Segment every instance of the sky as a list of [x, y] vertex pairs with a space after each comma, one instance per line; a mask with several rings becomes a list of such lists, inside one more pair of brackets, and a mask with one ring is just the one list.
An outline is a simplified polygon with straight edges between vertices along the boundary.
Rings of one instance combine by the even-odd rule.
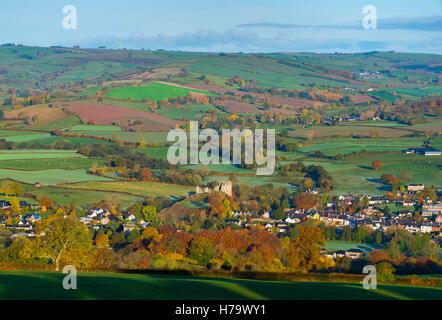
[[[0, 4], [0, 43], [21, 43], [27, 45], [47, 46], [54, 45], [90, 47], [106, 46], [107, 48], [160, 49], [189, 51], [264, 52], [308, 51], [313, 52], [354, 52], [378, 50], [386, 51], [421, 52], [442, 54], [442, 0], [301, 0], [161, 0], [15, 0]], [[367, 4], [376, 7], [377, 29], [364, 29], [362, 23], [365, 15], [362, 10]], [[68, 30], [62, 27], [65, 16], [62, 11], [65, 5], [72, 5], [76, 8], [77, 28]]]

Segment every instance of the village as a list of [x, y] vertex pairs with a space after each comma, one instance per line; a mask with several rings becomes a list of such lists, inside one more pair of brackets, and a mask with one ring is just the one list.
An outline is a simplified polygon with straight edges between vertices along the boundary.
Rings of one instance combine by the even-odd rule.
[[[291, 227], [304, 222], [322, 223], [327, 226], [334, 227], [339, 232], [345, 227], [355, 228], [360, 227], [365, 227], [377, 232], [386, 232], [391, 229], [398, 228], [405, 230], [413, 234], [431, 234], [430, 241], [440, 246], [442, 242], [442, 203], [428, 198], [421, 198], [417, 199], [416, 194], [425, 190], [424, 184], [409, 184], [406, 191], [397, 192], [395, 200], [384, 197], [355, 194], [350, 194], [337, 196], [334, 201], [329, 201], [325, 204], [323, 209], [295, 209], [292, 202], [289, 208], [285, 208], [282, 216], [273, 211], [266, 211], [262, 213], [247, 211], [233, 211], [225, 220], [225, 225], [234, 228], [244, 228], [249, 229], [255, 227], [267, 230], [278, 236], [282, 236], [288, 233]], [[42, 207], [25, 201], [19, 201], [21, 214], [7, 214], [12, 204], [6, 200], [0, 200], [0, 230], [9, 230], [11, 240], [21, 237], [32, 238], [36, 237], [35, 224], [44, 217]], [[142, 230], [152, 225], [147, 221], [138, 218], [132, 213], [116, 215], [109, 210], [99, 207], [93, 207], [77, 218], [91, 230], [95, 232], [108, 229], [119, 230], [127, 236], [134, 230]], [[347, 250], [322, 250], [322, 255], [335, 259], [339, 257], [346, 257], [356, 259], [368, 253], [363, 249], [352, 248]], [[220, 184], [213, 189], [196, 187], [196, 194], [219, 192], [232, 197], [232, 185], [229, 180]], [[365, 209], [354, 214], [342, 209], [351, 206], [356, 199], [365, 199]], [[402, 210], [390, 213], [385, 205], [392, 205], [399, 206]], [[312, 194], [317, 194], [317, 190], [310, 190]], [[440, 198], [440, 193], [436, 195]]]

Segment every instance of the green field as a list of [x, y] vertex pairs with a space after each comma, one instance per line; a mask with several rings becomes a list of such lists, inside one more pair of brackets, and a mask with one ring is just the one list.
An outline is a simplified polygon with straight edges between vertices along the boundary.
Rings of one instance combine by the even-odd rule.
[[364, 243], [351, 242], [347, 241], [326, 241], [326, 249], [331, 251], [342, 250], [357, 249], [361, 249], [367, 251], [371, 251], [377, 249], [381, 249], [381, 247], [376, 245]]
[[241, 300], [245, 299], [260, 300], [276, 299], [281, 300], [311, 300], [330, 299], [337, 300], [346, 299], [350, 300], [401, 299], [442, 299], [442, 288], [387, 285], [379, 285], [377, 290], [365, 290], [361, 284], [347, 283], [268, 281], [182, 276], [100, 273], [78, 273], [77, 290], [66, 290], [62, 288], [63, 273], [35, 272], [0, 271], [0, 299], [53, 299], [57, 300], [70, 299], [110, 299], [114, 300], [123, 299], [180, 300], [184, 299], [197, 300]]
[[[87, 135], [95, 137], [112, 138], [117, 137], [119, 140], [138, 143], [142, 139], [147, 143], [167, 143], [167, 132], [123, 132], [101, 131], [97, 131], [85, 130], [83, 131], [76, 131], [76, 133]], [[83, 141], [88, 141], [88, 139], [82, 138], [76, 138], [78, 142], [87, 143]], [[64, 140], [70, 140], [75, 138], [60, 137]], [[93, 142], [97, 142], [100, 140], [93, 140], [92, 138]], [[51, 139], [47, 142], [52, 141]], [[55, 138], [60, 138], [59, 136]]]
[[189, 109], [196, 112], [208, 112], [215, 111], [217, 110], [215, 106], [211, 105], [194, 105], [190, 106], [185, 106], [186, 109]]
[[178, 197], [181, 196], [186, 195], [190, 192], [195, 190], [194, 187], [155, 182], [140, 182], [118, 181], [103, 182], [103, 180], [97, 181], [91, 181], [66, 185], [64, 186], [70, 189], [77, 189], [101, 191], [123, 192], [139, 196], [149, 197], [164, 196]]
[[20, 135], [16, 135], [5, 137], [2, 138], [6, 140], [7, 141], [14, 142], [18, 143], [23, 142], [45, 138], [51, 137], [51, 134], [49, 133], [41, 133], [37, 134], [33, 133], [33, 134]]
[[0, 179], [11, 179], [26, 183], [33, 184], [38, 182], [44, 185], [54, 185], [64, 183], [72, 183], [76, 182], [93, 180], [94, 181], [111, 181], [111, 179], [104, 177], [96, 176], [87, 174], [85, 169], [68, 170], [58, 169], [51, 169], [43, 170], [27, 171], [7, 169], [0, 169]]
[[75, 151], [77, 150], [0, 150], [0, 160], [14, 160], [37, 159], [48, 159], [63, 158], [84, 157]]
[[39, 130], [50, 131], [57, 129], [62, 129], [68, 127], [70, 127], [81, 124], [81, 120], [76, 116], [71, 116], [64, 119], [49, 123], [40, 125], [38, 127]]
[[133, 149], [133, 152], [145, 153], [146, 154], [153, 158], [163, 159], [167, 159], [167, 157], [168, 147], [145, 147], [141, 148]]
[[77, 125], [70, 128], [69, 131], [110, 131], [121, 132], [122, 130], [120, 127], [116, 126], [108, 126], [88, 125]]
[[190, 90], [190, 89], [161, 83], [153, 82], [145, 86], [141, 86], [135, 87], [136, 86], [114, 88], [110, 90], [106, 93], [106, 97], [125, 99], [134, 98], [132, 99], [137, 100], [148, 99], [157, 101], [173, 97], [177, 97], [184, 96], [188, 95], [191, 91], [203, 93], [208, 94], [212, 94], [209, 92], [194, 89]]
[[[108, 201], [112, 201], [112, 203], [116, 203], [118, 207], [124, 210], [138, 201], [142, 201], [144, 197], [140, 197], [124, 193], [100, 191], [67, 189], [61, 187], [51, 186], [43, 186], [39, 188], [32, 186], [33, 185], [22, 184], [22, 187], [25, 193], [33, 194], [38, 197], [48, 197], [50, 198], [60, 205], [64, 206], [68, 206], [75, 202], [76, 208], [82, 208], [80, 207], [88, 208], [92, 207], [100, 201], [104, 200]], [[31, 200], [25, 199], [29, 202]]]
[[343, 155], [354, 152], [358, 152], [362, 150], [371, 151], [401, 151], [413, 147], [421, 147], [424, 141], [424, 138], [407, 138], [389, 138], [367, 139], [344, 138], [326, 139], [316, 139], [311, 143], [304, 146], [300, 147], [300, 151], [305, 152], [321, 151], [328, 156], [333, 156], [340, 152]]
[[155, 112], [162, 115], [172, 119], [180, 120], [187, 119], [192, 120], [200, 118], [202, 114], [197, 112], [186, 110], [181, 108], [171, 107], [166, 107], [168, 108], [154, 110], [156, 111]]
[[69, 170], [83, 168], [90, 168], [95, 161], [98, 165], [102, 165], [106, 162], [102, 159], [84, 158], [56, 158], [54, 159], [30, 159], [8, 160], [4, 160], [0, 161], [0, 168], [5, 169], [28, 170], [62, 169]]
[[[328, 171], [332, 178], [335, 187], [333, 191], [335, 194], [350, 193], [355, 192], [355, 186], [357, 186], [357, 192], [364, 194], [378, 195], [382, 195], [391, 190], [391, 187], [381, 183], [379, 179], [382, 174], [393, 174], [399, 177], [403, 172], [407, 172], [409, 179], [404, 182], [408, 183], [422, 183], [426, 186], [441, 187], [442, 174], [439, 168], [442, 164], [442, 159], [440, 156], [432, 157], [426, 157], [418, 155], [409, 155], [398, 153], [365, 153], [346, 158], [342, 161], [310, 158], [301, 159], [305, 165], [321, 165]], [[382, 161], [383, 166], [379, 169], [374, 171], [371, 167], [371, 163], [376, 160]]]

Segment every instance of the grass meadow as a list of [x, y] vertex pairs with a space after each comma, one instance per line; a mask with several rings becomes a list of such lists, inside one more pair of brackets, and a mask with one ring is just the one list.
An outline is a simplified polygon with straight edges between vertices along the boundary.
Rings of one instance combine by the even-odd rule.
[[418, 287], [398, 285], [378, 285], [377, 290], [365, 290], [361, 284], [353, 283], [306, 282], [284, 281], [270, 281], [203, 277], [171, 275], [137, 274], [105, 273], [78, 273], [77, 284], [77, 290], [66, 290], [62, 288], [63, 273], [46, 272], [0, 271], [0, 299], [40, 299], [47, 300], [82, 299], [86, 300], [101, 299], [120, 300], [118, 299], [175, 300], [185, 299], [194, 300], [267, 300], [271, 299], [290, 300], [318, 300], [322, 299], [331, 300], [351, 300], [442, 299], [442, 289], [437, 287]]
[[74, 190], [77, 189], [99, 191], [124, 192], [138, 196], [150, 197], [163, 196], [177, 197], [186, 195], [190, 192], [195, 191], [194, 187], [155, 182], [140, 182], [118, 181], [108, 181], [111, 179], [107, 179], [108, 182], [98, 180], [96, 181], [89, 181], [78, 183], [64, 185], [64, 187]]
[[177, 97], [184, 96], [188, 95], [191, 91], [200, 93], [211, 94], [211, 93], [201, 90], [191, 89], [154, 82], [144, 86], [120, 87], [111, 89], [106, 93], [106, 97], [114, 98], [127, 99], [132, 98], [136, 100], [148, 99], [157, 101], [173, 97]]

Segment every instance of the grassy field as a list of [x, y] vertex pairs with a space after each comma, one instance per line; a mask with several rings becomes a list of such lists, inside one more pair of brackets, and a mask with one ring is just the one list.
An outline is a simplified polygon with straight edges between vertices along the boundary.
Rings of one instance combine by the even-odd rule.
[[0, 161], [5, 160], [14, 160], [37, 159], [50, 159], [63, 158], [84, 157], [76, 152], [76, 150], [0, 150]]
[[376, 245], [370, 244], [353, 242], [343, 241], [326, 241], [326, 249], [332, 251], [341, 250], [358, 249], [362, 249], [367, 251], [371, 251], [376, 249], [380, 249], [381, 247]]
[[146, 154], [153, 158], [163, 159], [167, 159], [167, 155], [168, 149], [167, 147], [145, 147], [141, 148], [133, 149], [133, 152], [145, 153]]
[[[442, 164], [442, 159], [440, 156], [430, 157], [426, 157], [419, 155], [408, 155], [400, 153], [363, 153], [346, 157], [341, 160], [333, 160], [310, 157], [303, 157], [298, 155], [297, 159], [301, 160], [306, 165], [320, 165], [329, 172], [333, 180], [334, 186], [333, 193], [337, 194], [350, 193], [354, 192], [356, 185], [358, 193], [376, 195], [382, 195], [391, 190], [391, 187], [380, 182], [380, 178], [382, 174], [392, 174], [399, 176], [406, 172], [409, 178], [405, 183], [422, 183], [426, 186], [441, 187], [442, 174], [439, 168]], [[371, 168], [371, 163], [376, 160], [381, 161], [382, 167], [376, 171]], [[336, 146], [324, 144], [324, 148], [330, 148], [329, 151]], [[293, 155], [297, 153], [283, 153], [283, 156]], [[315, 144], [315, 148], [319, 147]], [[323, 152], [327, 154], [326, 150]]]
[[182, 120], [185, 118], [191, 120], [197, 119], [201, 117], [203, 114], [199, 113], [200, 112], [186, 110], [181, 108], [172, 107], [168, 107], [164, 109], [158, 109], [154, 111], [159, 114], [160, 114], [169, 118], [178, 120]]
[[16, 135], [5, 137], [2, 138], [6, 140], [7, 141], [14, 142], [18, 143], [23, 142], [45, 138], [51, 137], [51, 134], [49, 133], [41, 133], [37, 134], [33, 133], [34, 134]]
[[57, 129], [62, 129], [67, 127], [71, 127], [77, 125], [79, 125], [81, 122], [80, 118], [76, 116], [71, 116], [64, 119], [52, 122], [45, 124], [37, 126], [39, 130], [51, 131]]
[[108, 126], [88, 125], [77, 125], [70, 128], [69, 131], [106, 131], [121, 132], [122, 130], [120, 127], [116, 126]]
[[404, 138], [389, 138], [367, 139], [344, 138], [324, 139], [317, 139], [299, 148], [301, 152], [307, 152], [320, 151], [329, 156], [333, 156], [338, 153], [345, 154], [354, 152], [358, 152], [362, 150], [371, 151], [399, 151], [413, 147], [421, 147], [425, 139], [421, 137]]
[[138, 201], [143, 200], [143, 197], [139, 197], [124, 193], [100, 191], [68, 189], [55, 186], [44, 186], [37, 188], [31, 185], [22, 184], [22, 187], [25, 193], [36, 195], [38, 197], [48, 197], [52, 199], [60, 205], [67, 206], [73, 203], [78, 207], [90, 208], [100, 201], [105, 200], [118, 205], [118, 207], [124, 210]]
[[194, 89], [190, 90], [191, 89], [175, 86], [169, 85], [161, 83], [153, 82], [145, 86], [141, 86], [135, 87], [136, 86], [114, 88], [110, 90], [106, 93], [106, 97], [126, 99], [132, 98], [136, 100], [148, 99], [157, 101], [173, 97], [186, 96], [192, 91], [201, 93], [210, 94], [209, 92]]
[[57, 300], [70, 299], [147, 299], [158, 300], [163, 299], [178, 300], [182, 299], [201, 300], [216, 300], [220, 299], [233, 300], [251, 299], [256, 300], [278, 299], [291, 300], [348, 299], [352, 300], [399, 299], [442, 299], [442, 288], [419, 287], [390, 285], [379, 285], [377, 290], [365, 290], [361, 284], [341, 283], [270, 281], [181, 276], [128, 274], [102, 273], [78, 273], [77, 290], [63, 290], [62, 281], [65, 275], [61, 273], [34, 272], [0, 271], [0, 299], [53, 299]]
[[57, 169], [37, 170], [33, 171], [16, 170], [8, 169], [0, 169], [0, 179], [11, 179], [26, 183], [33, 184], [38, 182], [44, 185], [54, 185], [64, 183], [72, 183], [76, 182], [92, 180], [97, 181], [112, 181], [109, 178], [96, 176], [87, 174], [86, 170], [84, 169], [69, 170]]
[[95, 161], [98, 165], [102, 165], [106, 162], [102, 159], [84, 158], [63, 158], [59, 159], [57, 158], [55, 159], [28, 159], [8, 160], [4, 160], [0, 161], [0, 168], [5, 169], [28, 170], [62, 169], [69, 170], [84, 168], [90, 168]]
[[178, 197], [181, 196], [186, 195], [190, 192], [195, 190], [194, 187], [155, 182], [140, 182], [118, 181], [105, 182], [95, 181], [85, 182], [65, 185], [63, 186], [72, 189], [78, 189], [102, 191], [106, 191], [123, 192], [139, 196], [149, 197], [164, 196]]
[[[117, 137], [119, 140], [131, 142], [140, 142], [140, 139], [142, 139], [147, 143], [167, 143], [167, 132], [121, 132], [101, 131], [97, 131], [85, 130], [83, 131], [78, 131], [74, 133], [76, 133], [88, 135], [96, 137], [100, 137], [109, 138]], [[69, 138], [62, 137], [67, 140], [69, 140]], [[83, 140], [79, 140], [80, 142]], [[97, 142], [97, 140], [94, 141]]]

